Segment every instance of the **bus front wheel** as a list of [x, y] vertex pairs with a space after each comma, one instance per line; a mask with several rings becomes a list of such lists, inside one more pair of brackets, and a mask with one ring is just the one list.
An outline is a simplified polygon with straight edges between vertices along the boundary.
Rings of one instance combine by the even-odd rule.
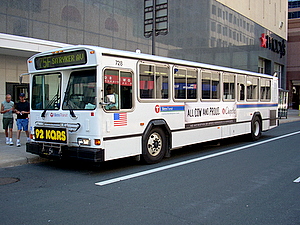
[[251, 140], [254, 141], [258, 140], [261, 136], [262, 127], [262, 123], [259, 117], [257, 116], [255, 116], [252, 121], [251, 124]]
[[167, 147], [167, 143], [166, 136], [162, 129], [158, 128], [153, 128], [149, 133], [145, 135], [143, 143], [143, 149], [142, 158], [144, 162], [148, 164], [152, 164], [160, 162], [163, 158], [166, 152]]

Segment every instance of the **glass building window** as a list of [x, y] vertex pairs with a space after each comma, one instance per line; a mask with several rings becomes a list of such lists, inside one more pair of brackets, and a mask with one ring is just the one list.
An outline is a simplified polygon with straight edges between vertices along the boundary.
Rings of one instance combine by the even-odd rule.
[[218, 10], [218, 17], [222, 17], [222, 11], [219, 7]]
[[226, 36], [227, 36], [227, 27], [224, 26], [223, 29], [223, 35]]
[[232, 22], [233, 18], [233, 16], [230, 12], [229, 17], [229, 22], [232, 23], [233, 21]]
[[282, 76], [283, 66], [277, 63], [274, 63], [274, 73], [277, 73], [277, 76], [279, 80], [279, 88], [283, 87], [282, 86], [281, 81]]
[[212, 21], [211, 24], [211, 31], [215, 32], [216, 30], [216, 22]]
[[217, 10], [215, 5], [212, 5], [212, 14], [215, 15], [216, 15], [217, 12], [215, 11]]
[[289, 1], [288, 4], [288, 8], [296, 8], [300, 7], [300, 1]]
[[220, 35], [222, 32], [222, 27], [219, 23], [217, 26], [217, 31]]
[[261, 58], [259, 58], [258, 63], [258, 73], [266, 74], [265, 73], [265, 65], [266, 67], [265, 63], [265, 59]]

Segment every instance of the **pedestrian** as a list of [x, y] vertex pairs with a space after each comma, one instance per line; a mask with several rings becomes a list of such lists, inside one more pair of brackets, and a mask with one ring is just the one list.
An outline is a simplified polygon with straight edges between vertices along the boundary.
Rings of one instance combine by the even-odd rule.
[[7, 93], [5, 101], [4, 100], [1, 104], [1, 114], [3, 114], [3, 129], [5, 130], [6, 142], [7, 145], [13, 145], [12, 135], [13, 125], [13, 119], [14, 103], [15, 102], [11, 101], [11, 95]]
[[29, 120], [28, 121], [28, 116], [30, 113], [30, 108], [29, 101], [28, 103], [25, 99], [25, 95], [24, 93], [20, 93], [19, 98], [20, 101], [19, 102], [15, 104], [15, 111], [17, 115], [17, 125], [18, 129], [17, 134], [17, 139], [16, 146], [19, 147], [21, 146], [20, 141], [20, 136], [22, 129], [25, 131], [27, 137], [27, 141], [30, 141], [28, 128], [28, 124]]

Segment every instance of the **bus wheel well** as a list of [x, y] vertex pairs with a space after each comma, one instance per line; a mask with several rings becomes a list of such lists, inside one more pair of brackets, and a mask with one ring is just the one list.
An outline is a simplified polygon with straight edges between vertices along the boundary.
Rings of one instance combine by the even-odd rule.
[[262, 123], [262, 117], [260, 113], [261, 112], [256, 112], [253, 114], [252, 121], [256, 118], [255, 117], [259, 118], [261, 123]]
[[146, 128], [143, 133], [143, 135], [142, 142], [144, 143], [146, 141], [145, 138], [149, 132], [155, 128], [159, 128], [163, 131], [166, 136], [167, 142], [167, 148], [166, 152], [165, 157], [170, 157], [170, 150], [172, 147], [172, 136], [170, 127], [168, 125], [165, 120], [161, 119], [157, 119], [155, 120], [151, 120], [148, 124]]
[[259, 139], [261, 135], [262, 129], [262, 118], [260, 113], [256, 112], [253, 116], [251, 122], [251, 130], [250, 137], [252, 141], [255, 141]]

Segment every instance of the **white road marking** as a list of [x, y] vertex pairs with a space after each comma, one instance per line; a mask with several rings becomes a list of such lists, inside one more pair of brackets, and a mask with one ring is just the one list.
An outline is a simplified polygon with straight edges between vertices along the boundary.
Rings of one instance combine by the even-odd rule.
[[299, 183], [300, 183], [300, 177], [299, 177], [292, 182]]
[[185, 165], [196, 162], [215, 157], [242, 150], [245, 149], [260, 145], [277, 140], [295, 135], [300, 134], [300, 131], [296, 131], [298, 132], [295, 132], [280, 136], [266, 140], [258, 142], [253, 143], [245, 146], [239, 147], [221, 152], [208, 155], [176, 163], [156, 168], [139, 172], [119, 177], [107, 180], [101, 181], [94, 184], [96, 185], [102, 186], [106, 185], [138, 177], [150, 174], [169, 169]]

